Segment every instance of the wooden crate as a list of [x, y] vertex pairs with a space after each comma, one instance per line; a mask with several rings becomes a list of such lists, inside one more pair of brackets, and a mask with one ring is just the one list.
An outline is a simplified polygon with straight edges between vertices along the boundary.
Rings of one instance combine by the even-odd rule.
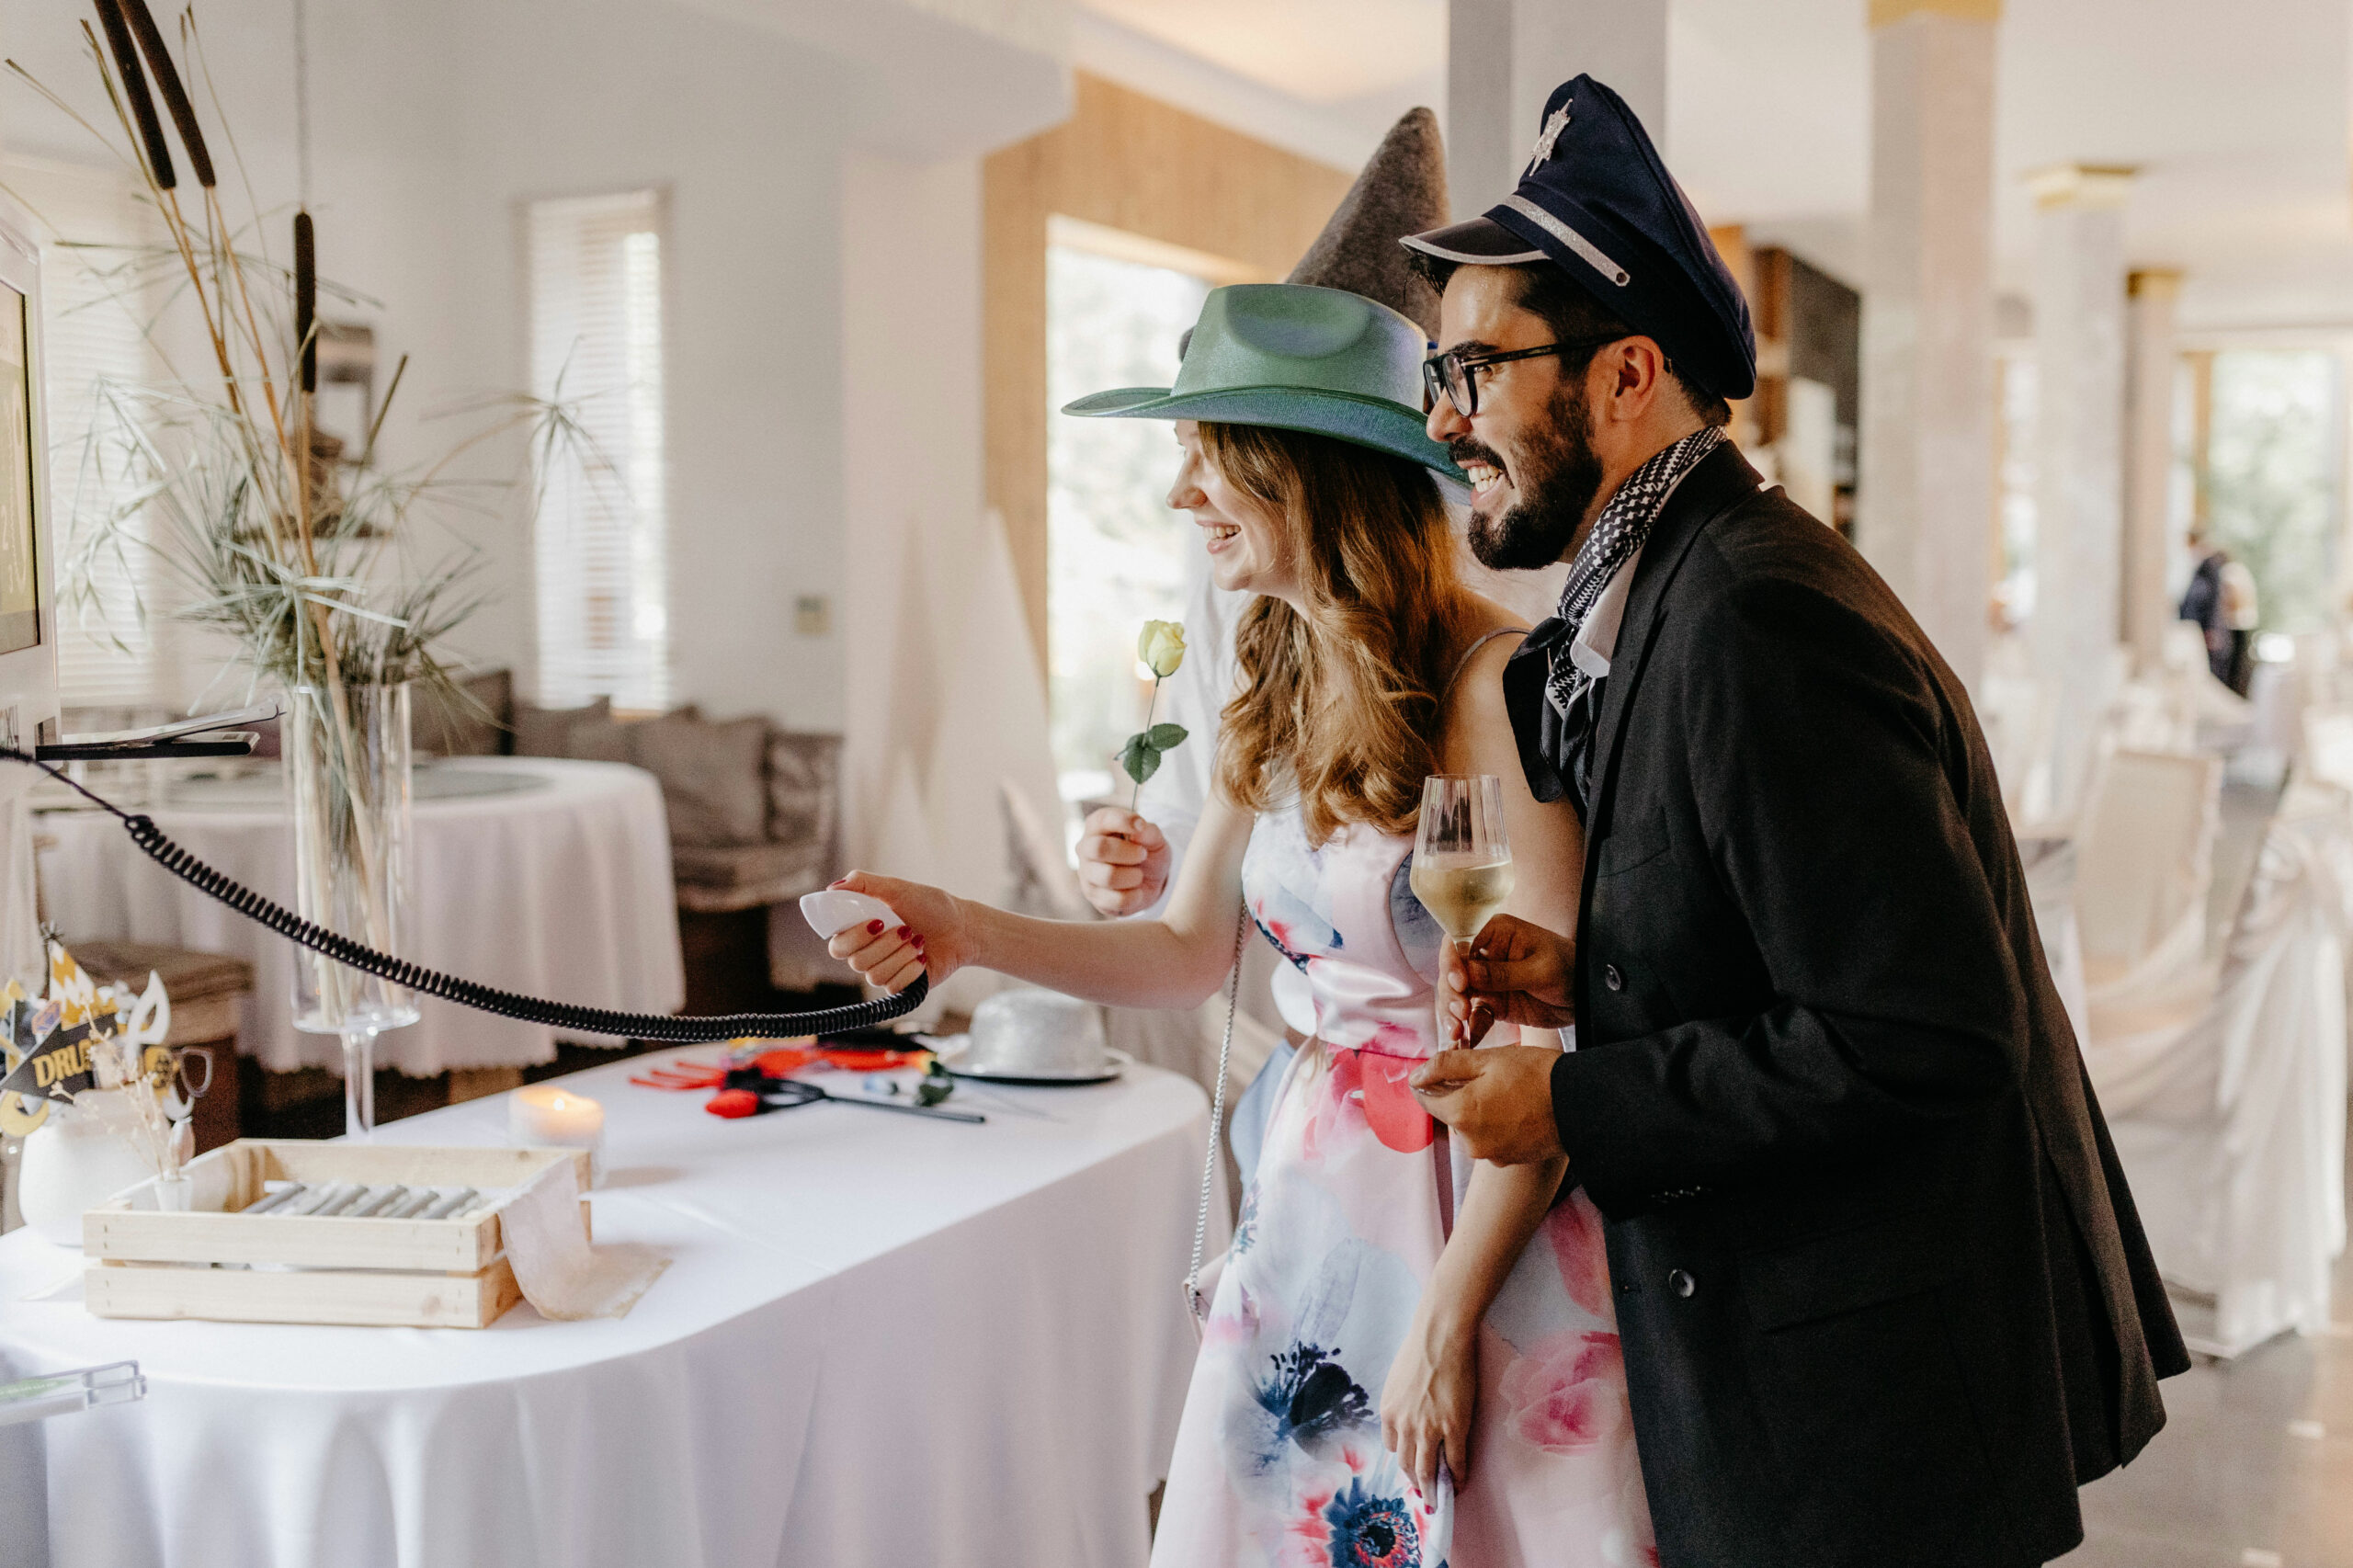
[[523, 1185], [563, 1160], [572, 1159], [582, 1192], [589, 1187], [589, 1155], [581, 1150], [485, 1147], [436, 1148], [243, 1138], [190, 1162], [197, 1208], [183, 1213], [133, 1206], [142, 1197], [119, 1199], [84, 1215], [85, 1303], [100, 1316], [449, 1327], [485, 1327], [520, 1298], [495, 1214], [442, 1220], [244, 1215], [271, 1180], [504, 1188]]

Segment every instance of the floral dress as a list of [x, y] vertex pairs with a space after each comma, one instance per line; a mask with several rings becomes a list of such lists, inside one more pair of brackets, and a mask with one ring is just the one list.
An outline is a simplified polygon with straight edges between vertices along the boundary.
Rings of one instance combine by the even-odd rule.
[[1310, 847], [1296, 808], [1261, 816], [1245, 858], [1244, 892], [1256, 924], [1313, 988], [1320, 1048], [1302, 1049], [1283, 1079], [1213, 1302], [1180, 1426], [1153, 1558], [1154, 1568], [1626, 1568], [1657, 1562], [1636, 1455], [1598, 1214], [1581, 1191], [1554, 1207], [1511, 1272], [1481, 1328], [1470, 1480], [1459, 1494], [1442, 1479], [1433, 1497], [1420, 1495], [1382, 1444], [1378, 1410], [1381, 1391], [1467, 1187], [1470, 1168], [1415, 1101], [1405, 1080], [1435, 1049], [1434, 993], [1442, 933], [1408, 888], [1411, 841], [1351, 825], [1320, 848]]

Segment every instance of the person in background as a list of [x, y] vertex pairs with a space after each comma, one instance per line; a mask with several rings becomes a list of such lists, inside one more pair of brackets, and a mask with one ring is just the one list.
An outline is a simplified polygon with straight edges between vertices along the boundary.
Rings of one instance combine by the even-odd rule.
[[2251, 685], [2253, 632], [2260, 621], [2253, 573], [2211, 540], [2201, 523], [2194, 524], [2187, 540], [2198, 562], [2179, 606], [2178, 618], [2199, 623], [2205, 640], [2211, 674], [2236, 693], [2245, 698]]

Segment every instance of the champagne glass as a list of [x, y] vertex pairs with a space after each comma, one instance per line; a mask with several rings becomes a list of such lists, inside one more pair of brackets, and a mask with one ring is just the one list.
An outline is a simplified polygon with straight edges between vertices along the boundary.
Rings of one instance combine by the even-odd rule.
[[1514, 887], [1514, 871], [1505, 827], [1501, 779], [1493, 775], [1433, 775], [1426, 778], [1410, 879], [1412, 891], [1454, 942], [1459, 952], [1467, 954], [1472, 939], [1509, 898]]

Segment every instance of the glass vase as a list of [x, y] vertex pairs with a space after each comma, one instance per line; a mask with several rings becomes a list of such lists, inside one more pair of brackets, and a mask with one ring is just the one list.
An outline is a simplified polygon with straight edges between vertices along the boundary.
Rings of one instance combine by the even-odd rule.
[[[287, 790], [293, 827], [296, 910], [303, 918], [379, 951], [401, 957], [411, 829], [411, 690], [408, 684], [346, 684], [341, 687], [301, 686], [291, 691], [282, 730]], [[379, 1032], [416, 1022], [419, 1014], [413, 992], [301, 949], [296, 954], [292, 1001], [295, 1025], [302, 1031], [339, 1035], [343, 1045], [347, 1137], [363, 1141], [373, 1133], [373, 1046]]]

